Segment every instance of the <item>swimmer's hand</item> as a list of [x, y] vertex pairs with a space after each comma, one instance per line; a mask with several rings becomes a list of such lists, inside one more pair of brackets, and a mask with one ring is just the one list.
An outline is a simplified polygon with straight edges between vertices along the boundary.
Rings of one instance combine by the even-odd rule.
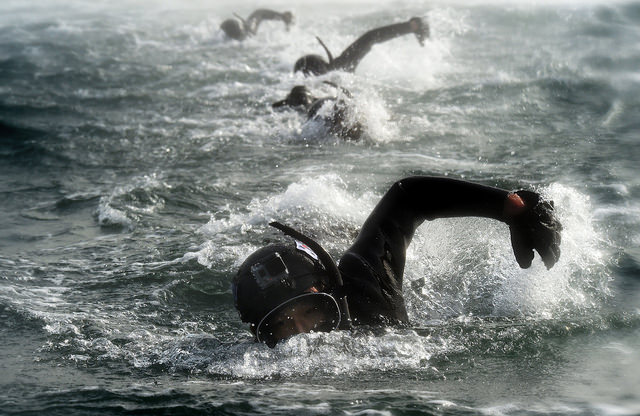
[[509, 194], [505, 203], [505, 216], [510, 229], [512, 247], [518, 264], [523, 268], [530, 268], [534, 255], [534, 250], [538, 252], [548, 270], [558, 261], [560, 254], [560, 249], [562, 225], [554, 215], [554, 206], [553, 201], [545, 201], [535, 192], [521, 190]]
[[417, 17], [414, 17], [409, 20], [410, 27], [412, 32], [416, 35], [417, 39], [421, 46], [424, 46], [424, 40], [430, 36], [429, 28], [428, 24], [423, 22], [421, 18]]

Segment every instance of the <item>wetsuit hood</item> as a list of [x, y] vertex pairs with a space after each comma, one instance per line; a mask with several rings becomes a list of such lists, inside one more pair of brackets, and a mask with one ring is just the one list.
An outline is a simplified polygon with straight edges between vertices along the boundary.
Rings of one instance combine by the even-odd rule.
[[302, 57], [297, 60], [294, 66], [294, 72], [302, 71], [304, 75], [321, 75], [329, 72], [329, 64], [321, 56], [313, 54], [314, 55], [307, 55]]
[[244, 29], [242, 24], [237, 20], [233, 19], [228, 19], [223, 22], [220, 27], [225, 33], [229, 38], [237, 40], [244, 40], [246, 37], [246, 33]]
[[[315, 241], [290, 227], [276, 222], [269, 224], [295, 239], [293, 244], [273, 244], [262, 248], [253, 253], [242, 263], [232, 284], [235, 305], [243, 321], [250, 323], [252, 330], [259, 338], [265, 318], [272, 315], [290, 302], [304, 295], [326, 295], [313, 297], [315, 306], [326, 307], [329, 315], [337, 316], [339, 319], [331, 319], [333, 327], [320, 329], [331, 330], [340, 327], [344, 328], [350, 325], [348, 306], [342, 288], [343, 282], [336, 264], [328, 253]], [[274, 342], [266, 342], [272, 347], [278, 339]], [[327, 296], [333, 300], [328, 302]]]
[[320, 263], [298, 245], [273, 244], [262, 248], [253, 253], [242, 263], [234, 280], [232, 286], [235, 304], [243, 321], [256, 325], [272, 310], [287, 300], [312, 290], [323, 291], [328, 290], [328, 275]]
[[273, 108], [279, 108], [284, 106], [293, 107], [302, 107], [306, 109], [315, 100], [308, 88], [304, 86], [294, 86], [285, 99], [275, 102], [272, 105]]

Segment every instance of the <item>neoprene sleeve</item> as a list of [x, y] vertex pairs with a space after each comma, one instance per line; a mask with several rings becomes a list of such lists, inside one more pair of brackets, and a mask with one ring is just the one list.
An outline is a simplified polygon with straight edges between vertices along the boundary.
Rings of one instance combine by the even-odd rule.
[[439, 218], [469, 216], [484, 217], [504, 221], [503, 214], [505, 199], [510, 191], [454, 179], [438, 177], [409, 177], [396, 182], [386, 193], [366, 220], [355, 242], [340, 259], [339, 268], [343, 277], [353, 323], [369, 325], [407, 324], [408, 319], [402, 295], [402, 285], [406, 252], [416, 229], [423, 221]]
[[338, 69], [353, 72], [359, 63], [370, 51], [375, 44], [382, 43], [406, 34], [412, 33], [410, 22], [403, 22], [370, 30], [361, 36], [330, 63], [331, 69]]
[[283, 20], [283, 14], [278, 12], [266, 9], [258, 9], [253, 12], [247, 19], [247, 25], [250, 31], [254, 34], [256, 33], [258, 28], [262, 21], [267, 20]]

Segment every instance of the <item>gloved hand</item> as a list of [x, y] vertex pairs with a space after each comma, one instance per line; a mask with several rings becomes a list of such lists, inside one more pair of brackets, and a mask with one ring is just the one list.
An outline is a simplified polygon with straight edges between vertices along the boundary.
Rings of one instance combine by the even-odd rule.
[[545, 201], [535, 192], [521, 190], [509, 194], [505, 203], [505, 214], [510, 230], [512, 247], [518, 264], [523, 268], [530, 268], [534, 255], [533, 250], [537, 251], [548, 270], [557, 262], [560, 256], [560, 249], [562, 225], [554, 215], [554, 206], [553, 201]]
[[424, 46], [424, 40], [430, 36], [428, 23], [424, 23], [421, 18], [413, 17], [409, 21], [411, 29], [416, 36], [421, 46]]

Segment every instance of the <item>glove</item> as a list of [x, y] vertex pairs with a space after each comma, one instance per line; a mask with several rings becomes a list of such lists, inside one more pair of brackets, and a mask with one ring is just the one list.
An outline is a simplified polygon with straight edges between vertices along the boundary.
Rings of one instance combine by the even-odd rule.
[[505, 204], [505, 213], [510, 230], [512, 247], [518, 264], [523, 268], [530, 268], [534, 255], [533, 250], [537, 251], [548, 270], [557, 262], [560, 256], [560, 249], [562, 225], [554, 215], [554, 206], [553, 201], [543, 201], [538, 193], [521, 190], [510, 194]]
[[421, 18], [415, 17], [412, 17], [409, 22], [411, 26], [411, 29], [415, 34], [421, 46], [424, 46], [424, 40], [430, 36], [429, 29], [429, 25], [423, 22]]

